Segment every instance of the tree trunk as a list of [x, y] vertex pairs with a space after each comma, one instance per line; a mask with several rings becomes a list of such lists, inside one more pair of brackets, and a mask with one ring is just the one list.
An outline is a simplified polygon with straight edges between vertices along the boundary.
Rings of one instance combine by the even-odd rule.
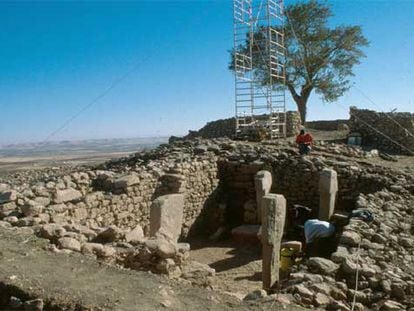
[[289, 90], [290, 91], [295, 102], [298, 108], [298, 110], [300, 114], [301, 120], [301, 124], [304, 126], [306, 122], [307, 106], [307, 102], [311, 93], [313, 88], [310, 84], [310, 86], [303, 86], [300, 95], [297, 93], [293, 85], [288, 83], [287, 85]]
[[297, 101], [296, 102], [301, 119], [301, 123], [304, 127], [306, 122], [306, 118], [307, 110], [306, 101], [301, 98]]

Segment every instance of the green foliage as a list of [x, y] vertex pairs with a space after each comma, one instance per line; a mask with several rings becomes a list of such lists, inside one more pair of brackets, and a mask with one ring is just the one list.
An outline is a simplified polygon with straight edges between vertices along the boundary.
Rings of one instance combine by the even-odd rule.
[[[285, 36], [286, 56], [284, 60], [286, 67], [286, 85], [297, 105], [304, 124], [306, 116], [306, 106], [308, 98], [313, 90], [321, 96], [322, 100], [329, 102], [335, 101], [351, 88], [349, 78], [354, 75], [353, 70], [354, 66], [360, 63], [360, 59], [365, 56], [361, 48], [368, 45], [368, 40], [363, 36], [361, 26], [346, 26], [342, 25], [331, 29], [328, 24], [329, 19], [332, 15], [331, 9], [326, 3], [315, 0], [296, 3], [286, 7], [285, 12]], [[267, 82], [266, 56], [259, 57], [260, 53], [253, 53], [253, 60], [254, 74], [265, 83]], [[262, 37], [266, 34], [266, 30], [262, 28], [253, 35], [253, 51], [265, 51], [264, 41]], [[246, 52], [251, 41], [247, 35], [245, 45], [239, 46], [236, 50], [242, 52]], [[231, 56], [230, 70], [234, 70], [234, 49]]]

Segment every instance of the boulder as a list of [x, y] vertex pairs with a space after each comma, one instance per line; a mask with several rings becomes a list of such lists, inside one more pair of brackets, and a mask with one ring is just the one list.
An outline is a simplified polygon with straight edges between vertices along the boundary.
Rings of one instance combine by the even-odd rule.
[[344, 231], [340, 239], [340, 243], [343, 244], [351, 246], [357, 246], [361, 241], [361, 236], [357, 233], [353, 231], [351, 231], [347, 230], [349, 231]]
[[62, 237], [63, 237], [66, 232], [65, 228], [63, 228], [63, 226], [56, 224], [46, 224], [41, 227], [39, 231], [39, 236], [43, 238], [50, 239], [58, 239]]
[[350, 259], [347, 259], [343, 261], [341, 265], [341, 268], [345, 275], [346, 274], [350, 274], [354, 275], [356, 272], [357, 268], [357, 264], [355, 263]]
[[60, 203], [64, 203], [78, 200], [82, 198], [82, 194], [81, 192], [77, 190], [72, 188], [67, 188], [69, 189], [60, 190], [56, 190], [56, 192], [54, 198], [54, 203], [58, 204]]
[[17, 222], [20, 220], [15, 216], [8, 216], [6, 217], [2, 220], [6, 221], [12, 225], [17, 224]]
[[319, 257], [312, 257], [311, 259], [310, 257], [308, 264], [311, 270], [312, 271], [316, 273], [327, 275], [333, 274], [334, 273], [339, 269], [339, 265], [328, 259]]
[[37, 203], [39, 205], [44, 206], [48, 206], [50, 203], [50, 201], [49, 197], [35, 197], [33, 201]]
[[177, 253], [177, 249], [175, 244], [174, 244], [169, 241], [162, 239], [152, 239], [144, 242], [145, 246], [152, 252], [155, 253], [162, 258], [170, 258], [174, 257]]
[[12, 191], [8, 191], [1, 193], [0, 194], [0, 204], [6, 203], [8, 202], [15, 201], [17, 198], [17, 192], [14, 190], [10, 190]]
[[60, 249], [66, 249], [79, 252], [81, 251], [81, 245], [79, 241], [73, 238], [67, 237], [63, 237], [58, 239], [58, 245]]
[[183, 265], [182, 272], [182, 277], [188, 279], [196, 279], [208, 277], [216, 275], [215, 274], [215, 270], [209, 266], [195, 261], [190, 261]]
[[301, 297], [305, 298], [309, 298], [309, 299], [313, 298], [314, 295], [312, 291], [311, 291], [306, 287], [302, 284], [297, 284], [299, 285], [295, 285], [293, 289], [295, 293], [299, 294]]
[[341, 263], [351, 256], [350, 255], [349, 252], [347, 248], [342, 246], [338, 246], [336, 252], [332, 253], [331, 258], [333, 262], [337, 263]]
[[133, 245], [139, 243], [143, 241], [144, 237], [144, 233], [142, 227], [139, 225], [137, 225], [134, 229], [129, 232], [125, 234], [125, 238], [126, 242], [133, 244]]
[[328, 296], [322, 293], [317, 293], [314, 298], [315, 305], [318, 306], [324, 306], [329, 304], [331, 300], [332, 299]]

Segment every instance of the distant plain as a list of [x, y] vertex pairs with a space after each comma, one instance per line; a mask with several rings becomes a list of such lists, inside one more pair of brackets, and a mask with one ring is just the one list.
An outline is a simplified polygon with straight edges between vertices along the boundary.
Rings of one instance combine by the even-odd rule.
[[59, 166], [64, 165], [72, 166], [88, 164], [95, 164], [103, 162], [113, 158], [117, 158], [125, 156], [135, 152], [152, 149], [163, 143], [168, 142], [168, 137], [149, 137], [146, 138], [99, 139], [72, 141], [64, 141], [40, 143], [17, 144], [0, 146], [0, 173], [10, 173], [15, 171], [31, 169], [41, 169], [47, 167]]

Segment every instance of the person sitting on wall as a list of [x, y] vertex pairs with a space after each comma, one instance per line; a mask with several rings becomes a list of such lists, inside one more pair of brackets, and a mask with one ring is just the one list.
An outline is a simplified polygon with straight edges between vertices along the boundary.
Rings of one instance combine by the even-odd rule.
[[306, 133], [304, 129], [302, 129], [299, 134], [296, 138], [296, 145], [297, 143], [299, 149], [299, 153], [302, 155], [306, 155], [310, 153], [312, 144], [313, 142], [313, 138], [311, 134], [310, 133]]

